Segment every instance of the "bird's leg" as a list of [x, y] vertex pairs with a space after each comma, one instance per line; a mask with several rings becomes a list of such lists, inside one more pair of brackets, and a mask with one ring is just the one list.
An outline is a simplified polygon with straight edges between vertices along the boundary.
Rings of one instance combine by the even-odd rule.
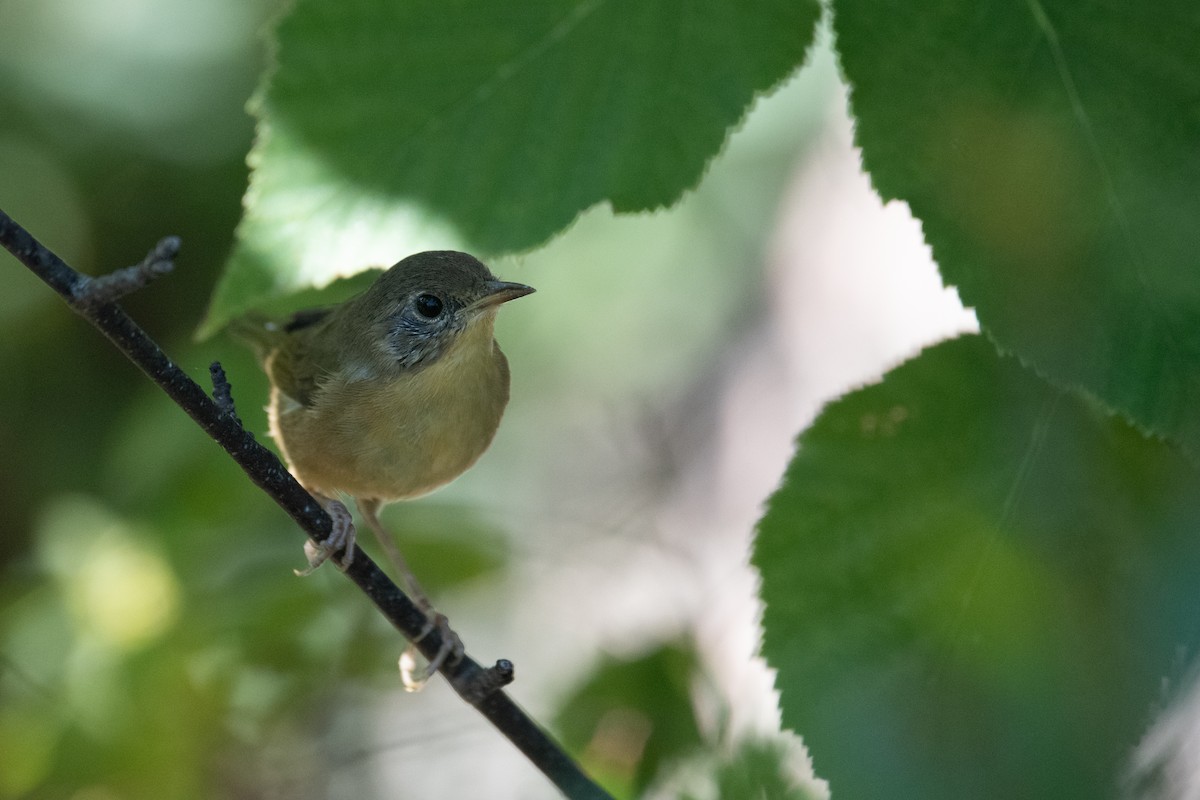
[[342, 560], [333, 559], [340, 570], [345, 571], [352, 563], [356, 536], [356, 531], [349, 511], [344, 504], [336, 500], [314, 492], [313, 495], [331, 517], [333, 524], [330, 534], [320, 543], [314, 543], [311, 539], [305, 543], [304, 549], [309, 565], [306, 570], [294, 570], [295, 574], [302, 577], [309, 575], [339, 551], [345, 551]]
[[373, 533], [387, 557], [406, 585], [412, 598], [428, 616], [433, 609], [431, 602], [409, 567], [393, 537], [382, 525], [378, 518], [378, 512], [382, 503], [376, 500], [357, 499], [357, 503], [364, 520]]
[[377, 500], [359, 498], [357, 502], [365, 522], [375, 535], [386, 555], [406, 585], [413, 599], [426, 615], [428, 624], [414, 642], [419, 641], [433, 629], [438, 629], [442, 642], [437, 654], [418, 675], [415, 666], [415, 645], [410, 645], [400, 659], [400, 668], [405, 689], [416, 692], [448, 659], [454, 662], [462, 658], [464, 651], [464, 646], [459, 636], [449, 627], [448, 620], [443, 614], [437, 612], [408, 565], [394, 539], [383, 527], [378, 518], [381, 503]]

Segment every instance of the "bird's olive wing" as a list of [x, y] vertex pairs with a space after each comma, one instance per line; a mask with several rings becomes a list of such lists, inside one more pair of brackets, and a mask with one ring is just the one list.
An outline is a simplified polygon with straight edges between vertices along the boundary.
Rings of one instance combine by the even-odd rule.
[[271, 361], [269, 368], [271, 381], [279, 390], [302, 406], [309, 407], [314, 405], [320, 384], [325, 377], [335, 372], [337, 367], [337, 353], [329, 345], [328, 336], [324, 336], [328, 312], [324, 311], [319, 317], [312, 318], [297, 326], [296, 319], [285, 328], [286, 333]]

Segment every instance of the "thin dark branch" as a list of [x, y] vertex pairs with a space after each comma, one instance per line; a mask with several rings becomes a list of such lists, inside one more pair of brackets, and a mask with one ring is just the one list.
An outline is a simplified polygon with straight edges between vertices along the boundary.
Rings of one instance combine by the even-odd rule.
[[[255, 484], [264, 490], [317, 543], [327, 537], [333, 527], [330, 517], [275, 456], [242, 427], [233, 410], [231, 389], [218, 363], [213, 367], [214, 399], [165, 355], [159, 346], [114, 302], [116, 298], [147, 284], [152, 278], [170, 271], [180, 243], [176, 237], [164, 238], [142, 263], [94, 280], [77, 272], [40, 243], [0, 209], [0, 243], [60, 295], [156, 383], [237, 462]], [[468, 656], [439, 670], [459, 695], [479, 711], [512, 742], [570, 799], [612, 798], [584, 774], [577, 764], [500, 689], [513, 679], [513, 664], [503, 660], [486, 670]], [[426, 616], [363, 551], [356, 549], [352, 563], [345, 573], [366, 594], [389, 621], [428, 658], [435, 657], [442, 643], [438, 630], [426, 631]]]

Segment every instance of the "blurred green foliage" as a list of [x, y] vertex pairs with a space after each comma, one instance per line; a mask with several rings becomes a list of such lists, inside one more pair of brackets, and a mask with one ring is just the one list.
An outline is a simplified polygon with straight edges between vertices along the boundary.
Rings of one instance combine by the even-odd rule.
[[799, 440], [797, 454], [760, 527], [754, 559], [764, 576], [765, 654], [777, 671], [785, 724], [802, 733], [835, 795], [902, 798], [1117, 797], [1133, 753], [1160, 704], [1183, 693], [1200, 642], [1195, 621], [1200, 567], [1194, 462], [1200, 430], [1200, 285], [1196, 279], [1200, 123], [1195, 48], [1200, 20], [1192, 3], [1100, 7], [1070, 0], [964, 4], [833, 0], [834, 25], [865, 165], [883, 197], [905, 199], [921, 222], [945, 280], [978, 310], [981, 326], [1009, 358], [978, 337], [943, 345], [831, 406]]
[[809, 766], [802, 746], [798, 737], [783, 733], [774, 738], [761, 738], [747, 737], [736, 746], [733, 753], [719, 760], [707, 770], [712, 774], [712, 786], [693, 791], [689, 790], [680, 795], [687, 800], [723, 800], [727, 798], [741, 798], [745, 800], [812, 800], [826, 795], [820, 788], [814, 785], [808, 775]]
[[[1196, 453], [1198, 365], [1196, 255], [1197, 13], [1181, 0], [1138, 8], [1063, 0], [973, 4], [833, 0], [834, 22], [866, 165], [882, 195], [907, 200], [922, 222], [943, 274], [979, 311], [984, 331], [1023, 360], [1000, 358], [981, 336], [940, 346], [828, 409], [801, 446], [762, 524], [754, 559], [764, 575], [765, 653], [778, 672], [784, 723], [806, 738], [835, 793], [868, 797], [1109, 797], [1166, 681], [1178, 679], [1197, 648], [1193, 587], [1200, 584], [1193, 466], [1173, 448]], [[524, 508], [559, 486], [531, 471], [573, 403], [670, 392], [706, 362], [759, 298], [756, 274], [788, 162], [806, 138], [819, 95], [789, 88], [763, 107], [672, 213], [626, 220], [611, 214], [672, 203], [694, 185], [755, 96], [776, 84], [804, 59], [819, 9], [814, 3], [662, 4], [621, 1], [523, 5], [300, 1], [279, 27], [277, 68], [253, 105], [262, 116], [237, 240], [252, 124], [240, 110], [263, 66], [254, 35], [274, 4], [56, 0], [0, 7], [0, 205], [76, 266], [91, 273], [134, 262], [165, 232], [185, 239], [178, 273], [128, 300], [128, 309], [194, 375], [221, 358], [249, 428], [262, 432], [265, 383], [246, 352], [190, 341], [210, 297], [206, 334], [245, 307], [331, 301], [366, 277], [314, 292], [338, 276], [388, 264], [416, 248], [466, 243], [496, 252], [533, 247], [575, 220], [568, 234], [496, 270], [539, 286], [540, 313], [502, 318], [500, 336], [517, 367], [511, 411], [487, 463], [473, 472], [474, 491], [498, 499], [513, 490], [494, 476], [520, 469]], [[296, 532], [174, 408], [24, 271], [7, 269], [0, 299], [0, 533], [0, 797], [324, 796], [330, 784], [329, 719], [350, 685], [387, 690], [396, 637], [333, 573], [297, 582], [284, 566], [299, 562]], [[720, 795], [794, 797], [791, 745], [750, 741], [723, 749], [699, 723], [688, 690], [700, 671], [690, 649], [667, 643], [640, 660], [600, 663], [558, 714], [563, 733], [621, 793], [638, 793], [690, 758]], [[508, 532], [453, 491], [390, 518], [433, 588], [476, 585], [505, 571], [512, 548]], [[368, 724], [340, 727], [340, 745], [367, 752], [375, 743]], [[344, 795], [370, 794], [371, 776], [342, 775]], [[631, 750], [595, 750], [610, 727]]]
[[617, 799], [639, 797], [660, 772], [700, 750], [704, 742], [693, 706], [692, 696], [702, 663], [690, 641], [666, 643], [636, 658], [603, 658], [567, 699], [555, 723], [565, 744], [580, 755], [582, 765]]
[[[346, 766], [345, 752], [371, 755], [381, 747], [371, 719], [379, 697], [396, 690], [397, 635], [332, 571], [299, 582], [290, 572], [302, 559], [296, 530], [162, 394], [12, 259], [0, 254], [5, 270], [0, 317], [0, 453], [0, 798], [324, 797], [378, 792], [374, 772]], [[137, 262], [160, 236], [179, 233], [185, 245], [175, 273], [123, 302], [129, 311], [189, 373], [203, 381], [210, 360], [223, 361], [247, 428], [264, 432], [265, 380], [246, 351], [221, 339], [199, 345], [192, 338], [231, 249], [247, 178], [245, 159], [255, 133], [243, 107], [265, 66], [258, 34], [278, 3], [54, 0], [0, 7], [0, 206], [75, 267], [90, 274]], [[452, 490], [387, 515], [417, 571], [436, 594], [453, 587], [476, 592], [507, 570], [513, 539], [490, 511], [514, 493], [511, 474], [524, 473], [513, 508], [535, 508], [546, 480], [531, 470], [580, 402], [669, 394], [709, 359], [758, 287], [755, 270], [730, 271], [728, 264], [758, 264], [789, 165], [819, 119], [833, 65], [827, 56], [817, 71], [824, 79], [789, 89], [760, 110], [697, 190], [668, 215], [620, 220], [603, 207], [582, 215], [570, 233], [537, 253], [501, 262], [498, 272], [522, 271], [552, 301], [540, 315], [502, 319], [500, 335], [515, 366], [514, 398], [501, 435], [465, 490]], [[666, 201], [694, 183], [754, 94], [781, 80], [809, 42], [816, 4], [761, 4], [808, 22], [798, 30], [767, 30], [773, 45], [750, 76], [734, 74], [706, 112], [705, 143], [689, 151], [659, 190]], [[679, 733], [647, 750], [654, 758], [630, 766], [642, 784], [697, 734], [687, 696], [631, 682], [629, 698], [610, 680], [606, 697]], [[378, 260], [354, 260], [354, 268], [386, 265], [422, 242], [363, 195], [345, 214], [320, 206], [300, 222], [387, 239]], [[325, 291], [306, 290], [274, 297], [271, 312], [336, 301], [371, 277], [364, 272]], [[302, 258], [283, 276], [293, 288], [325, 283]], [[457, 60], [422, 51], [422, 66], [456, 66]], [[413, 28], [397, 54], [431, 40]], [[568, 220], [599, 199], [592, 194], [565, 212]], [[596, 711], [593, 695], [583, 689], [572, 697]], [[605, 30], [626, 26], [604, 9]], [[285, 244], [316, 253], [300, 234]], [[636, 347], [641, 356], [633, 369], [622, 354]], [[653, 44], [628, 27], [633, 45]], [[592, 31], [593, 55], [604, 38]]]

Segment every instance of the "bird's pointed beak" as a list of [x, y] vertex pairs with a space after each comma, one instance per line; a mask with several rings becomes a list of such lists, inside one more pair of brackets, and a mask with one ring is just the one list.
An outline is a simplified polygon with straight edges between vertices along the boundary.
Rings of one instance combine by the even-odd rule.
[[496, 306], [509, 301], [535, 292], [534, 288], [523, 284], [496, 280], [485, 283], [485, 294], [469, 305], [469, 310], [479, 310]]

